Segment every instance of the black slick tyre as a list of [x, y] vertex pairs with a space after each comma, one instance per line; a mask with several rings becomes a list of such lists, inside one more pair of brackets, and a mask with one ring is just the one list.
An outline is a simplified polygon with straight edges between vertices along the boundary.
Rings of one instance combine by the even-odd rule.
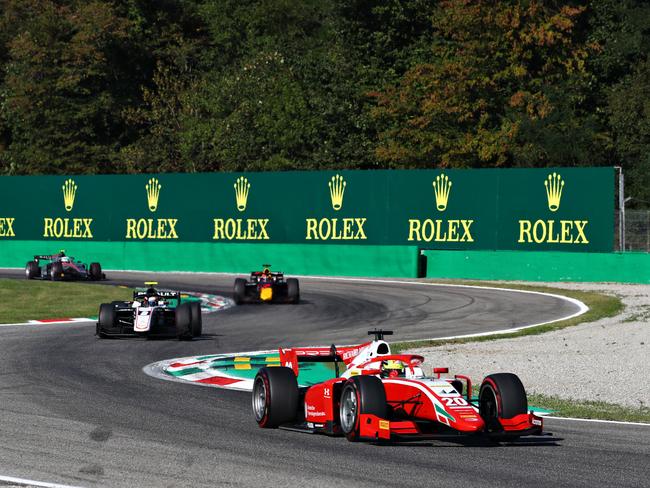
[[115, 307], [111, 304], [101, 304], [100, 307], [98, 320], [96, 328], [96, 335], [101, 338], [106, 338], [106, 330], [111, 329], [115, 326]]
[[63, 276], [63, 267], [61, 263], [59, 262], [53, 262], [50, 268], [50, 279], [53, 281], [58, 281], [62, 280]]
[[176, 335], [179, 340], [186, 340], [191, 339], [192, 335], [191, 326], [191, 310], [188, 303], [181, 303], [175, 310], [175, 317]]
[[102, 271], [100, 263], [94, 262], [90, 264], [89, 269], [89, 275], [91, 280], [95, 280], [96, 281], [101, 280], [102, 276]]
[[300, 298], [299, 283], [298, 279], [294, 278], [287, 278], [287, 299], [289, 303], [296, 304], [299, 302]]
[[526, 392], [521, 381], [515, 374], [509, 373], [497, 373], [486, 376], [482, 383], [479, 394], [479, 412], [485, 423], [487, 432], [497, 434], [503, 431], [499, 419], [509, 419], [521, 414], [526, 414], [528, 409]]
[[37, 277], [40, 273], [40, 269], [36, 261], [29, 261], [26, 265], [26, 278], [29, 279], [33, 279]]
[[189, 302], [189, 304], [191, 315], [191, 329], [192, 337], [200, 337], [202, 334], [202, 319], [200, 302]]
[[275, 428], [282, 424], [290, 422], [296, 419], [298, 411], [299, 390], [296, 377], [292, 369], [287, 367], [264, 367], [259, 370], [255, 378], [252, 393], [252, 406], [255, 419], [261, 428]]
[[341, 393], [340, 408], [339, 412], [340, 414], [341, 430], [348, 440], [353, 442], [361, 440], [360, 433], [360, 414], [372, 414], [383, 419], [387, 418], [388, 410], [385, 391], [383, 384], [380, 379], [374, 376], [354, 376], [346, 382]]
[[233, 299], [237, 305], [244, 303], [246, 296], [246, 280], [241, 278], [236, 278], [235, 280], [233, 292]]

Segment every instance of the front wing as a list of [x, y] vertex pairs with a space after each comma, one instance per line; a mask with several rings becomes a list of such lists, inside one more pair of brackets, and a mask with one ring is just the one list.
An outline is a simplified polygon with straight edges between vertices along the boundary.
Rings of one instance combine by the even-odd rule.
[[107, 336], [118, 337], [138, 336], [143, 334], [151, 336], [155, 336], [168, 337], [176, 335], [175, 309], [167, 309], [163, 311], [157, 311], [155, 318], [153, 316], [149, 331], [141, 333], [135, 331], [134, 327], [135, 321], [135, 309], [131, 308], [116, 309], [116, 317], [112, 327], [108, 328], [102, 328], [102, 333]]

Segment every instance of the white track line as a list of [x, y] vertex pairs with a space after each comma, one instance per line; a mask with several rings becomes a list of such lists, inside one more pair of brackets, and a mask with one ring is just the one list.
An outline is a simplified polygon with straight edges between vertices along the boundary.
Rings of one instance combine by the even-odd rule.
[[21, 485], [34, 486], [46, 488], [83, 488], [77, 486], [67, 485], [45, 482], [31, 480], [13, 477], [4, 476], [0, 475], [0, 481], [11, 483], [16, 483]]
[[76, 320], [67, 320], [48, 322], [30, 322], [16, 323], [0, 324], [0, 327], [19, 326], [45, 326], [53, 324], [79, 324], [84, 323], [95, 322], [95, 320], [90, 319], [86, 319], [80, 320], [74, 319]]
[[619, 421], [612, 420], [592, 419], [587, 419], [567, 417], [544, 416], [545, 419], [549, 419], [569, 421], [587, 422], [616, 424], [625, 425], [641, 426], [650, 427], [650, 423], [637, 422]]
[[[479, 289], [485, 289], [546, 296], [552, 297], [567, 301], [577, 306], [580, 309], [574, 314], [549, 321], [541, 322], [524, 326], [496, 331], [445, 337], [430, 339], [429, 340], [446, 340], [506, 334], [538, 326], [550, 324], [564, 320], [568, 320], [586, 313], [590, 309], [582, 302], [573, 298], [551, 293], [488, 286], [436, 283], [387, 279], [358, 278], [350, 277], [337, 277], [294, 275], [301, 278], [332, 281], [344, 281], [366, 283], [391, 284], [398, 284], [418, 286], [449, 287]], [[237, 276], [243, 273], [223, 273], [168, 271], [164, 272], [129, 270], [105, 270], [108, 271], [137, 273], [176, 274], [199, 275], [232, 276]], [[0, 326], [15, 325], [21, 324], [2, 324]], [[23, 269], [21, 268], [0, 268], [1, 269]], [[419, 340], [428, 340], [427, 338]]]
[[[292, 275], [300, 278], [331, 281], [341, 281], [365, 283], [390, 284], [398, 284], [418, 286], [448, 287], [478, 289], [486, 289], [500, 291], [547, 296], [570, 302], [578, 307], [578, 311], [568, 316], [552, 320], [519, 327], [495, 331], [429, 339], [418, 339], [421, 340], [446, 340], [506, 334], [526, 329], [554, 323], [565, 320], [572, 319], [585, 313], [590, 309], [587, 305], [576, 299], [557, 294], [527, 290], [489, 286], [457, 284], [437, 283], [391, 279], [344, 277], [313, 276], [305, 275]], [[149, 271], [123, 270], [123, 272], [142, 273], [177, 274], [198, 275], [231, 276], [239, 276], [243, 273], [223, 273], [201, 272], [161, 272]]]

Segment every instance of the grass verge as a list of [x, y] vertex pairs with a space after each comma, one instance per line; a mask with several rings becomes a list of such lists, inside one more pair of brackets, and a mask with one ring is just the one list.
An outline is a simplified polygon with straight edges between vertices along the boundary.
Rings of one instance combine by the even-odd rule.
[[478, 342], [540, 334], [576, 325], [581, 323], [592, 322], [602, 318], [615, 316], [623, 310], [623, 304], [618, 297], [603, 294], [598, 292], [570, 290], [539, 286], [466, 282], [461, 283], [476, 286], [487, 286], [497, 288], [505, 288], [556, 294], [579, 300], [589, 307], [588, 311], [581, 315], [573, 318], [509, 333], [448, 340], [434, 339], [391, 343], [391, 350], [395, 353], [408, 349], [436, 346], [446, 344], [456, 344], [472, 342]]
[[[529, 407], [534, 407], [546, 410], [551, 411], [550, 415], [556, 417], [635, 422], [650, 423], [650, 407], [642, 406], [636, 408], [599, 401], [592, 401], [568, 399], [564, 399], [557, 396], [552, 396], [532, 393], [527, 395]], [[479, 390], [479, 386], [474, 384], [473, 391], [473, 400], [478, 402]]]
[[599, 401], [583, 401], [562, 399], [558, 397], [535, 394], [528, 395], [529, 404], [553, 411], [552, 416], [578, 418], [650, 423], [650, 408], [646, 407], [633, 408]]
[[99, 304], [116, 300], [128, 300], [133, 296], [130, 289], [113, 286], [100, 286], [82, 283], [58, 282], [6, 279], [0, 279], [0, 323], [12, 323], [23, 322], [33, 319], [47, 319], [73, 317], [86, 317], [97, 316]]

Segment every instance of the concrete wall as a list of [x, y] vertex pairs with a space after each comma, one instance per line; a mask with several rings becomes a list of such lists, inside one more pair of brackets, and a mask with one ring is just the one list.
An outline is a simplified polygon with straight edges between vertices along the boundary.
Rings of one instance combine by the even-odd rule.
[[493, 280], [562, 281], [597, 282], [602, 281], [636, 283], [650, 283], [650, 253], [586, 253], [491, 251], [437, 251], [429, 250], [422, 253], [426, 258], [426, 276], [430, 278], [447, 278]]
[[89, 242], [75, 241], [63, 243], [36, 241], [4, 241], [0, 247], [0, 267], [22, 267], [37, 254], [51, 254], [63, 249], [69, 254], [85, 262], [99, 261], [104, 269], [117, 269], [159, 271], [218, 272], [247, 273], [261, 268], [262, 264], [270, 263], [273, 270], [294, 274], [346, 276], [417, 277], [418, 249], [414, 246], [388, 246], [271, 244], [235, 244], [180, 242]]

